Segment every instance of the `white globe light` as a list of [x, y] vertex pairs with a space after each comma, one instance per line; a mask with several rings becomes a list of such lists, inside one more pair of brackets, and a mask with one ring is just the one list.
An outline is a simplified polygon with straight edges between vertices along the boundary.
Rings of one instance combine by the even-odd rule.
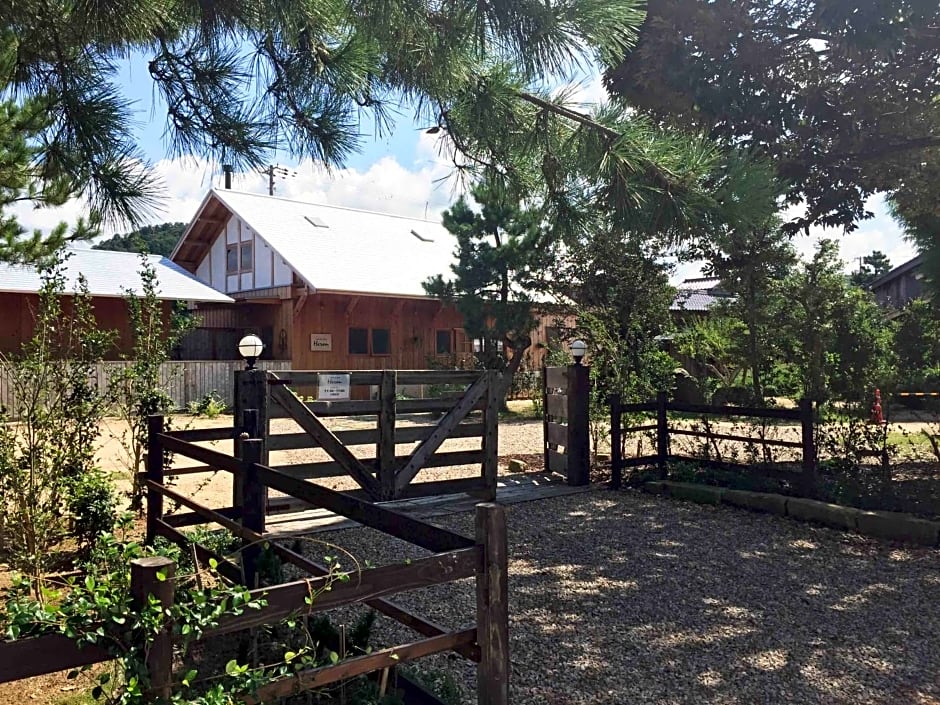
[[587, 347], [586, 343], [582, 340], [579, 339], [574, 341], [570, 345], [570, 350], [576, 364], [579, 364], [586, 353]]
[[251, 368], [264, 349], [263, 341], [256, 335], [250, 334], [242, 338], [238, 344], [238, 352], [249, 364], [249, 368]]

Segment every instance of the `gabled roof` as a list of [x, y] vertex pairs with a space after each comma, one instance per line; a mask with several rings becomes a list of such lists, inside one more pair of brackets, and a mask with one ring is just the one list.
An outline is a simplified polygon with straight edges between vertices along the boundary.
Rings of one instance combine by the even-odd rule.
[[897, 278], [921, 266], [923, 262], [923, 255], [917, 255], [917, 256], [883, 274], [872, 281], [867, 287], [872, 290], [885, 285]]
[[[64, 263], [65, 293], [74, 294], [79, 274], [85, 275], [90, 294], [97, 297], [124, 297], [130, 292], [142, 293], [139, 255], [135, 253], [101, 250], [69, 248], [67, 257]], [[149, 255], [148, 259], [154, 268], [157, 278], [159, 299], [201, 302], [233, 302], [231, 298], [211, 288], [168, 258], [157, 255]], [[36, 268], [31, 266], [0, 263], [0, 292], [11, 293], [37, 293], [43, 284]]]
[[230, 190], [212, 189], [172, 255], [173, 259], [194, 271], [224, 224], [226, 211], [239, 217], [286, 262], [313, 291], [338, 291], [381, 295], [426, 296], [421, 283], [437, 274], [448, 274], [455, 259], [456, 239], [438, 222]]
[[730, 297], [721, 287], [721, 280], [717, 278], [690, 278], [677, 285], [677, 293], [670, 307], [671, 311], [707, 312], [720, 302]]

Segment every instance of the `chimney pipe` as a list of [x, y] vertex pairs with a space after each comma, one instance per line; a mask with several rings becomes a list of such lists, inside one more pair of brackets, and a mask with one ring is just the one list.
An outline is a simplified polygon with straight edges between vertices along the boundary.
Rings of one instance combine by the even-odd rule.
[[231, 190], [232, 176], [233, 169], [232, 165], [228, 164], [223, 164], [222, 168], [224, 175], [224, 188], [227, 190]]

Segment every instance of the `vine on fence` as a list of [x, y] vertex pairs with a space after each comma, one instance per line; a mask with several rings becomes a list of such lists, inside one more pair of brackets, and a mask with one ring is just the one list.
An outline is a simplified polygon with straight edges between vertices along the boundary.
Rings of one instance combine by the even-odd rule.
[[[226, 617], [264, 608], [266, 601], [241, 586], [225, 584], [212, 559], [208, 568], [174, 576], [176, 596], [168, 609], [151, 595], [145, 604], [135, 604], [131, 592], [130, 561], [149, 555], [163, 555], [185, 565], [179, 548], [168, 543], [152, 548], [108, 534], [102, 536], [82, 569], [82, 577], [42, 585], [42, 599], [37, 599], [32, 590], [33, 580], [15, 576], [0, 613], [3, 637], [13, 640], [48, 634], [61, 634], [81, 645], [93, 644], [105, 649], [116, 658], [113, 667], [95, 674], [91, 696], [108, 705], [140, 705], [146, 701], [152, 684], [146, 657], [158, 634], [169, 628], [178, 655], [189, 654], [193, 645]], [[266, 684], [318, 666], [338, 663], [341, 658], [366, 652], [374, 615], [364, 617], [340, 643], [334, 645], [328, 620], [307, 618], [301, 612], [272, 627], [263, 655], [260, 649], [246, 659], [229, 659], [222, 674], [201, 677], [195, 668], [176, 674], [169, 704], [228, 705]], [[325, 557], [329, 570], [326, 581], [304, 599], [308, 608], [335, 583], [350, 580], [335, 557]], [[70, 672], [69, 679], [78, 677], [88, 667]]]

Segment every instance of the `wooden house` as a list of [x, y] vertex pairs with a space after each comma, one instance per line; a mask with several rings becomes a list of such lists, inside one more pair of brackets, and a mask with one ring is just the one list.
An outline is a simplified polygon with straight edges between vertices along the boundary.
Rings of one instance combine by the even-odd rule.
[[[96, 320], [100, 328], [117, 331], [114, 347], [107, 354], [108, 359], [119, 359], [131, 352], [132, 341], [125, 297], [132, 292], [140, 293], [142, 289], [139, 255], [133, 253], [73, 248], [68, 250], [63, 266], [64, 286], [63, 315], [68, 318], [80, 274], [84, 276], [92, 301]], [[32, 338], [39, 301], [38, 294], [43, 283], [39, 271], [33, 266], [0, 263], [0, 309], [3, 313], [3, 323], [0, 327], [0, 354], [15, 358], [21, 351], [23, 344]], [[201, 282], [194, 276], [165, 257], [153, 255], [148, 257], [156, 275], [158, 294], [168, 312], [175, 301], [209, 303], [222, 307], [231, 306], [231, 298]]]
[[215, 188], [208, 193], [171, 257], [205, 284], [235, 299], [236, 306], [200, 305], [201, 328], [189, 341], [188, 357], [222, 360], [236, 355], [235, 342], [246, 332], [258, 333], [267, 346], [262, 358], [288, 360], [298, 369], [413, 369], [456, 364], [473, 351], [463, 332], [461, 318], [455, 308], [425, 295], [421, 284], [426, 278], [449, 271], [456, 243], [440, 223]]
[[[210, 190], [171, 256], [174, 261], [208, 285], [236, 300], [235, 306], [199, 305], [201, 328], [188, 340], [187, 358], [228, 359], [236, 356], [236, 341], [247, 332], [257, 333], [266, 344], [262, 359], [289, 361], [294, 369], [348, 370], [393, 368], [408, 369], [462, 366], [472, 357], [475, 342], [467, 339], [456, 307], [426, 295], [422, 283], [432, 276], [451, 272], [457, 240], [439, 222], [223, 189]], [[535, 335], [530, 364], [537, 365], [555, 317], [546, 315]]]

